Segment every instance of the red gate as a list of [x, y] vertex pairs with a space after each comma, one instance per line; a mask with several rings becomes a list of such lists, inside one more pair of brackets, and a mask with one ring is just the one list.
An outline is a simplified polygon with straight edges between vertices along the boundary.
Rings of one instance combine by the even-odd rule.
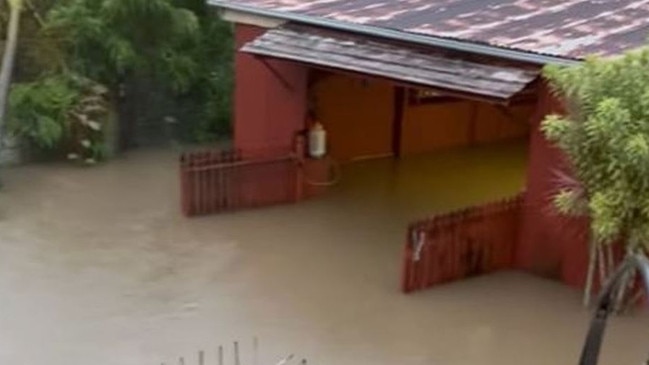
[[249, 154], [244, 155], [238, 150], [207, 150], [184, 153], [180, 158], [181, 194], [183, 213], [188, 216], [202, 215], [242, 209], [294, 202], [300, 199], [302, 190], [301, 171], [298, 158], [291, 152], [284, 152]]
[[512, 267], [513, 263], [513, 251], [517, 240], [521, 208], [524, 194], [521, 194], [513, 198], [494, 203], [467, 208], [459, 211], [437, 216], [411, 224], [406, 239], [402, 277], [402, 290], [406, 293], [421, 290], [440, 284]]

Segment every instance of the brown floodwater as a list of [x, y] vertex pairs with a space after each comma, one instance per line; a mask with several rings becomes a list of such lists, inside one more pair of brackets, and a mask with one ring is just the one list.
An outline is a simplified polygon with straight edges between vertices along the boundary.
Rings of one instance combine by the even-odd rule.
[[[445, 153], [395, 162], [390, 160], [370, 161], [344, 167], [342, 184], [325, 197], [301, 204], [186, 220], [179, 212], [176, 155], [170, 151], [140, 151], [105, 165], [87, 169], [65, 165], [29, 166], [4, 171], [5, 189], [0, 195], [0, 364], [98, 365], [175, 363], [178, 356], [194, 357], [199, 348], [206, 351], [207, 364], [213, 364], [217, 345], [242, 340], [242, 365], [251, 365], [251, 338], [260, 338], [260, 364], [272, 364], [290, 352], [312, 364], [343, 365], [373, 364], [432, 365], [522, 365], [575, 364], [589, 317], [579, 304], [580, 293], [561, 285], [513, 271], [465, 281], [406, 297], [398, 291], [400, 258], [406, 223], [417, 217], [514, 194], [524, 182], [525, 151], [521, 146], [511, 145]], [[649, 319], [641, 314], [613, 320], [602, 364], [638, 364], [649, 348]]]

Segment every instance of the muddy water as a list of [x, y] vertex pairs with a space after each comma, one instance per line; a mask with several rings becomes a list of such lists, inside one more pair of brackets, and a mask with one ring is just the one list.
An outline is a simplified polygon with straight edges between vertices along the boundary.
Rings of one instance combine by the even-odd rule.
[[[579, 306], [579, 294], [563, 286], [517, 273], [505, 273], [447, 286], [410, 297], [397, 292], [400, 254], [405, 222], [422, 215], [516, 192], [523, 182], [524, 152], [518, 145], [445, 154], [444, 158], [414, 159], [395, 164], [388, 161], [373, 161], [345, 168], [343, 184], [325, 198], [298, 205], [189, 220], [179, 215], [175, 155], [170, 152], [141, 152], [99, 168], [81, 169], [64, 166], [31, 166], [5, 172], [6, 189], [0, 197], [0, 364], [64, 364], [68, 365], [157, 364], [204, 349], [212, 362], [217, 344], [259, 336], [263, 365], [291, 352], [309, 359], [311, 364], [433, 364], [536, 365], [575, 364], [587, 318]], [[637, 364], [649, 343], [649, 320], [643, 316], [616, 319], [609, 336], [604, 364]], [[250, 364], [249, 343], [244, 343], [244, 364]]]

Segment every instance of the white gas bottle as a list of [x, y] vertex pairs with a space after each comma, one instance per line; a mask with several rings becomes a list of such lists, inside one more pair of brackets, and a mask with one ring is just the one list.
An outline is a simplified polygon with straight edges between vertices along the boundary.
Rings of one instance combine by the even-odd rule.
[[325, 156], [327, 152], [327, 134], [324, 128], [321, 123], [315, 122], [309, 130], [309, 136], [308, 140], [309, 150], [309, 156], [313, 158], [321, 158]]

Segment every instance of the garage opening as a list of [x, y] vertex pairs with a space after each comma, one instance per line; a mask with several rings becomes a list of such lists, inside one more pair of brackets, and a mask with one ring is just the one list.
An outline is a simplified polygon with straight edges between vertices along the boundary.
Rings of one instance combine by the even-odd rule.
[[523, 189], [528, 152], [529, 122], [535, 107], [535, 96], [530, 93], [504, 104], [494, 103], [445, 94], [434, 89], [396, 85], [389, 81], [342, 74], [334, 72], [313, 70], [310, 92], [313, 118], [322, 124], [327, 132], [328, 153], [330, 158], [341, 165], [342, 177], [332, 193], [364, 198], [365, 202], [389, 199], [392, 207], [411, 219], [460, 208], [518, 194]]

